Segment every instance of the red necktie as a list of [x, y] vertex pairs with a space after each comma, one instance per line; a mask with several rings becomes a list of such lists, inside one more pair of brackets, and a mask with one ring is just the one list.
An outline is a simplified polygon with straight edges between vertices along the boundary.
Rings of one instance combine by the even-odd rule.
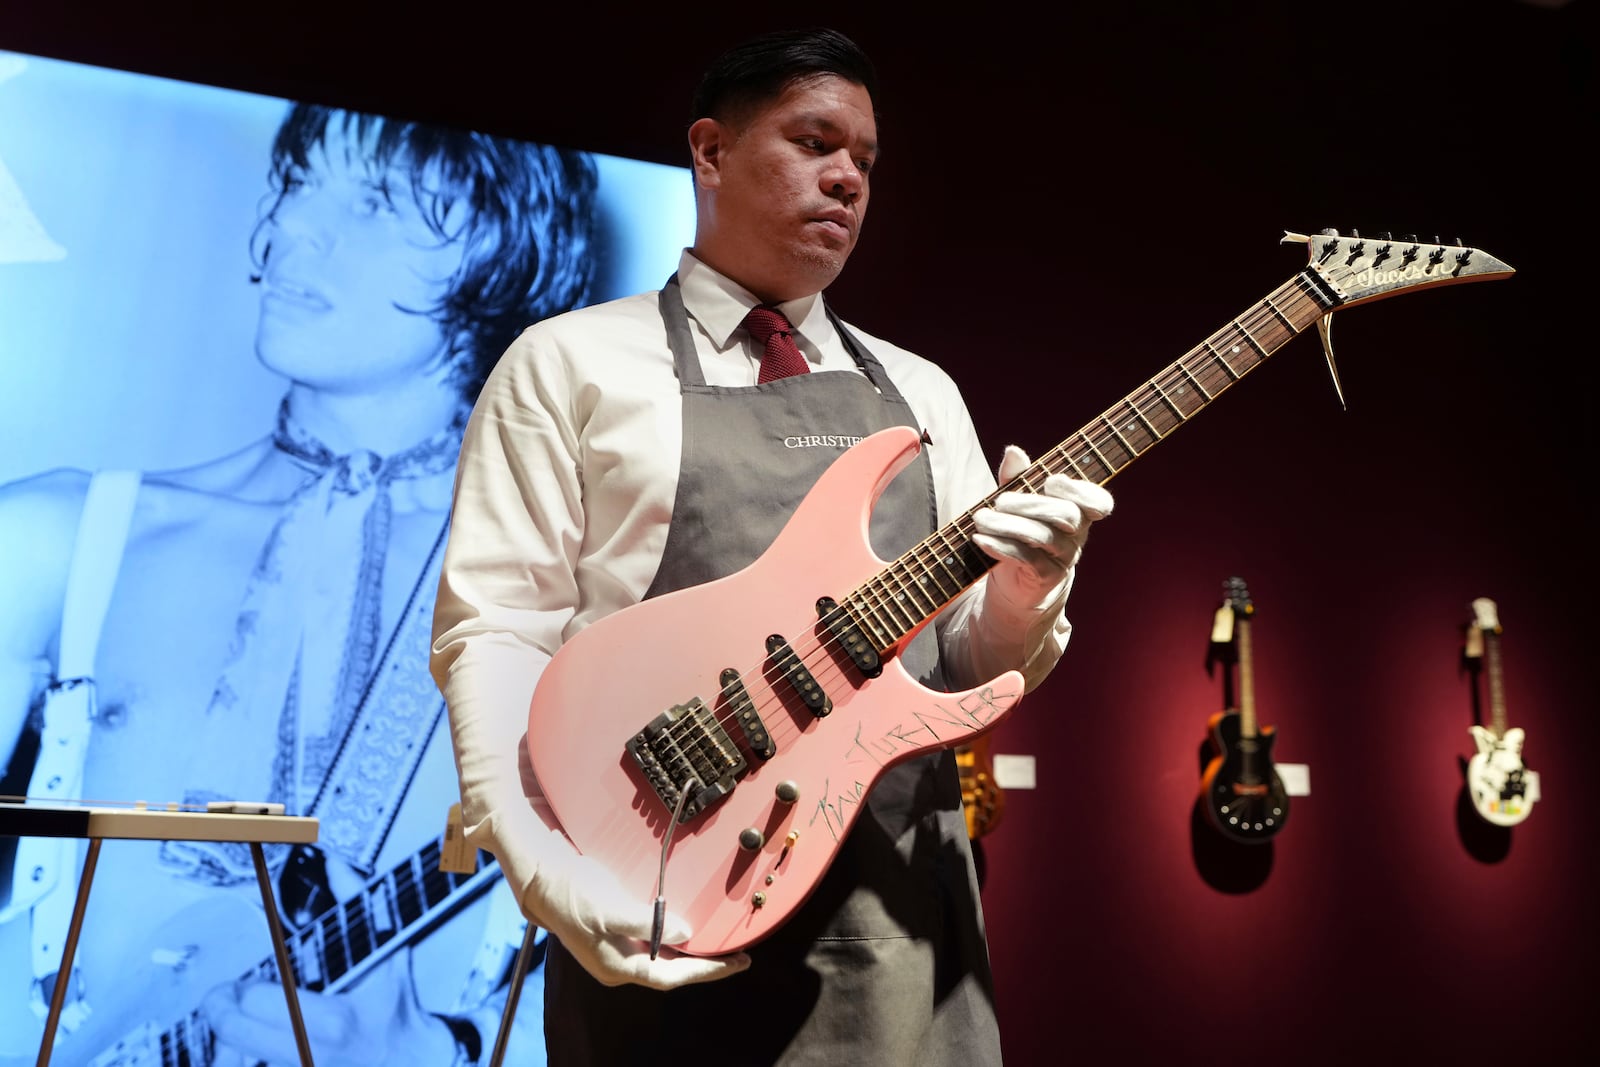
[[744, 326], [756, 342], [765, 348], [758, 375], [758, 384], [790, 376], [809, 372], [809, 364], [791, 336], [791, 324], [783, 314], [774, 308], [758, 306], [751, 309], [744, 321]]

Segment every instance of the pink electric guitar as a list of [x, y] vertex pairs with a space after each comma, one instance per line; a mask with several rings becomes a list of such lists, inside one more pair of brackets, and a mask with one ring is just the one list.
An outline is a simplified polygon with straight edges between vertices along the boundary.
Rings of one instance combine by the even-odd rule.
[[[783, 923], [811, 894], [859, 815], [866, 795], [887, 768], [932, 749], [964, 744], [999, 722], [1024, 692], [1014, 671], [963, 693], [923, 688], [902, 667], [895, 652], [993, 564], [972, 541], [974, 507], [891, 563], [876, 557], [867, 540], [869, 515], [880, 491], [919, 451], [918, 433], [908, 427], [876, 432], [841, 455], [818, 481], [768, 550], [748, 567], [725, 578], [640, 603], [593, 623], [562, 647], [543, 673], [529, 709], [528, 754], [553, 810], [577, 848], [610, 869], [648, 912], [663, 900], [694, 927], [686, 952], [724, 954], [757, 942]], [[1474, 248], [1329, 235], [1284, 237], [1309, 245], [1310, 265], [1001, 488], [1037, 491], [1053, 472], [1104, 484], [1311, 324], [1325, 323], [1333, 310], [1414, 289], [1509, 276], [1510, 266]]]

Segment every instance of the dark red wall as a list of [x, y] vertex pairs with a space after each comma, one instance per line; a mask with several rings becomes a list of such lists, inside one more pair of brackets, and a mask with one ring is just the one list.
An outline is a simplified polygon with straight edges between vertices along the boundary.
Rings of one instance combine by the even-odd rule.
[[[831, 295], [850, 319], [943, 362], [964, 385], [985, 442], [1044, 452], [1297, 272], [1305, 250], [1276, 244], [1281, 231], [1334, 227], [1463, 238], [1518, 268], [1511, 280], [1409, 295], [1340, 313], [1333, 332], [1349, 409], [1340, 410], [1315, 338], [1300, 337], [1184, 431], [1115, 479], [1118, 512], [1095, 531], [1070, 608], [1078, 629], [1059, 671], [996, 732], [996, 750], [1036, 757], [1038, 789], [1009, 792], [1002, 824], [987, 839], [986, 901], [1002, 1022], [1011, 1062], [1467, 1062], [1482, 1058], [1561, 1063], [1595, 1053], [1597, 859], [1595, 642], [1592, 256], [1593, 6], [1501, 2], [1405, 4], [1407, 15], [1341, 13], [1324, 5], [1182, 5], [1183, 14], [956, 15], [904, 26], [844, 12], [833, 22], [872, 51], [881, 66], [884, 156], [863, 247]], [[490, 16], [456, 31], [438, 17], [326, 14], [319, 24], [88, 15], [71, 3], [0, 25], [0, 46], [409, 115], [678, 164], [686, 102], [700, 67], [727, 43], [780, 23], [694, 4], [687, 16]], [[1283, 762], [1309, 764], [1311, 788], [1270, 847], [1228, 850], [1192, 818], [1207, 719], [1224, 695], [1204, 663], [1211, 616], [1229, 575], [1244, 576], [1255, 601], [1256, 700]], [[1474, 698], [1460, 659], [1461, 626], [1480, 595], [1501, 608], [1508, 718], [1528, 731], [1526, 757], [1546, 796], [1515, 831], [1492, 833], [1460, 804]]]

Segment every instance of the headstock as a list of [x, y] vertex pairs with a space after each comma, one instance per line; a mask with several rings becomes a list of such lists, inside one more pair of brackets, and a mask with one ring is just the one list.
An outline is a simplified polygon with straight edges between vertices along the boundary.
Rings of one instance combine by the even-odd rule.
[[1412, 234], [1396, 239], [1386, 233], [1367, 239], [1353, 230], [1346, 237], [1333, 230], [1326, 230], [1314, 237], [1286, 231], [1282, 242], [1303, 242], [1308, 246], [1309, 266], [1331, 290], [1339, 306], [1349, 306], [1390, 296], [1406, 290], [1508, 277], [1515, 269], [1481, 250], [1460, 244], [1422, 243]]
[[1253, 614], [1254, 607], [1245, 583], [1242, 578], [1235, 576], [1226, 580], [1224, 584], [1224, 599], [1238, 617], [1247, 617]]
[[1472, 601], [1472, 607], [1474, 614], [1474, 623], [1481, 632], [1498, 634], [1502, 631], [1497, 615], [1497, 607], [1494, 600], [1487, 598], [1478, 598]]

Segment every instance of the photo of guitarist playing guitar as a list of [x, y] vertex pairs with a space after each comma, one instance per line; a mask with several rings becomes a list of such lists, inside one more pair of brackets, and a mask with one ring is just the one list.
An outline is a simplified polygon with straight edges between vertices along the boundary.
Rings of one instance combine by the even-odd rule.
[[[521, 918], [492, 863], [465, 877], [439, 871], [439, 843], [458, 789], [442, 700], [427, 671], [433, 608], [460, 431], [482, 377], [517, 328], [587, 299], [595, 174], [584, 154], [288, 102], [272, 150], [260, 218], [243, 220], [230, 251], [240, 286], [260, 286], [254, 357], [285, 383], [276, 418], [234, 453], [183, 469], [146, 472], [55, 470], [0, 486], [0, 738], [7, 793], [68, 802], [268, 801], [319, 820], [316, 846], [266, 846], [301, 985], [299, 999], [316, 1064], [436, 1067], [478, 1059], [497, 1035], [505, 972], [522, 937]], [[264, 926], [251, 855], [243, 843], [112, 842], [99, 861], [52, 1060], [61, 1066], [300, 1062]], [[0, 1064], [33, 1063], [73, 904], [82, 841], [54, 866], [22, 860], [25, 838], [0, 872]], [[517, 1046], [518, 1063], [543, 1062], [537, 1022]], [[541, 997], [519, 1001], [536, 1021]]]
[[[961, 570], [977, 579], [925, 626], [907, 625], [934, 597], [920, 581], [897, 584], [866, 620], [829, 603], [840, 558], [862, 559], [869, 507], [871, 553], [893, 560], [1030, 464], [1012, 447], [992, 472], [958, 389], [938, 365], [839, 320], [822, 296], [855, 248], [868, 205], [877, 141], [874, 68], [853, 42], [830, 30], [756, 37], [723, 54], [701, 80], [687, 137], [698, 208], [695, 239], [661, 289], [549, 319], [523, 333], [496, 366], [467, 426], [437, 608], [433, 671], [449, 706], [469, 839], [497, 856], [527, 916], [553, 933], [546, 968], [546, 1034], [551, 1059], [576, 1062], [717, 1062], [726, 1057], [745, 1063], [805, 1062], [959, 1064], [1000, 1062], [991, 977], [952, 741], [986, 725], [1054, 668], [1071, 630], [1063, 611], [1090, 525], [1112, 512], [1111, 495], [1093, 483], [1053, 474], [1033, 492], [1006, 492], [971, 517], [975, 555], [934, 553], [928, 582]], [[753, 943], [733, 933], [680, 952], [725, 918], [700, 902], [721, 892], [673, 866], [725, 830], [735, 877], [756, 883], [729, 902], [735, 925], [795, 897], [785, 876], [804, 867], [820, 874], [788, 919]], [[577, 850], [562, 831], [580, 818], [604, 839], [646, 838], [613, 868]], [[619, 707], [584, 693], [600, 681], [661, 685], [678, 694], [657, 707]], [[851, 728], [876, 693], [918, 694], [884, 732]], [[718, 693], [686, 679], [684, 663], [696, 658], [727, 668]], [[540, 743], [541, 732], [571, 726], [586, 752]], [[747, 797], [773, 816], [725, 815]], [[615, 796], [601, 781], [620, 779], [634, 792]], [[580, 645], [596, 659], [569, 668]]]

